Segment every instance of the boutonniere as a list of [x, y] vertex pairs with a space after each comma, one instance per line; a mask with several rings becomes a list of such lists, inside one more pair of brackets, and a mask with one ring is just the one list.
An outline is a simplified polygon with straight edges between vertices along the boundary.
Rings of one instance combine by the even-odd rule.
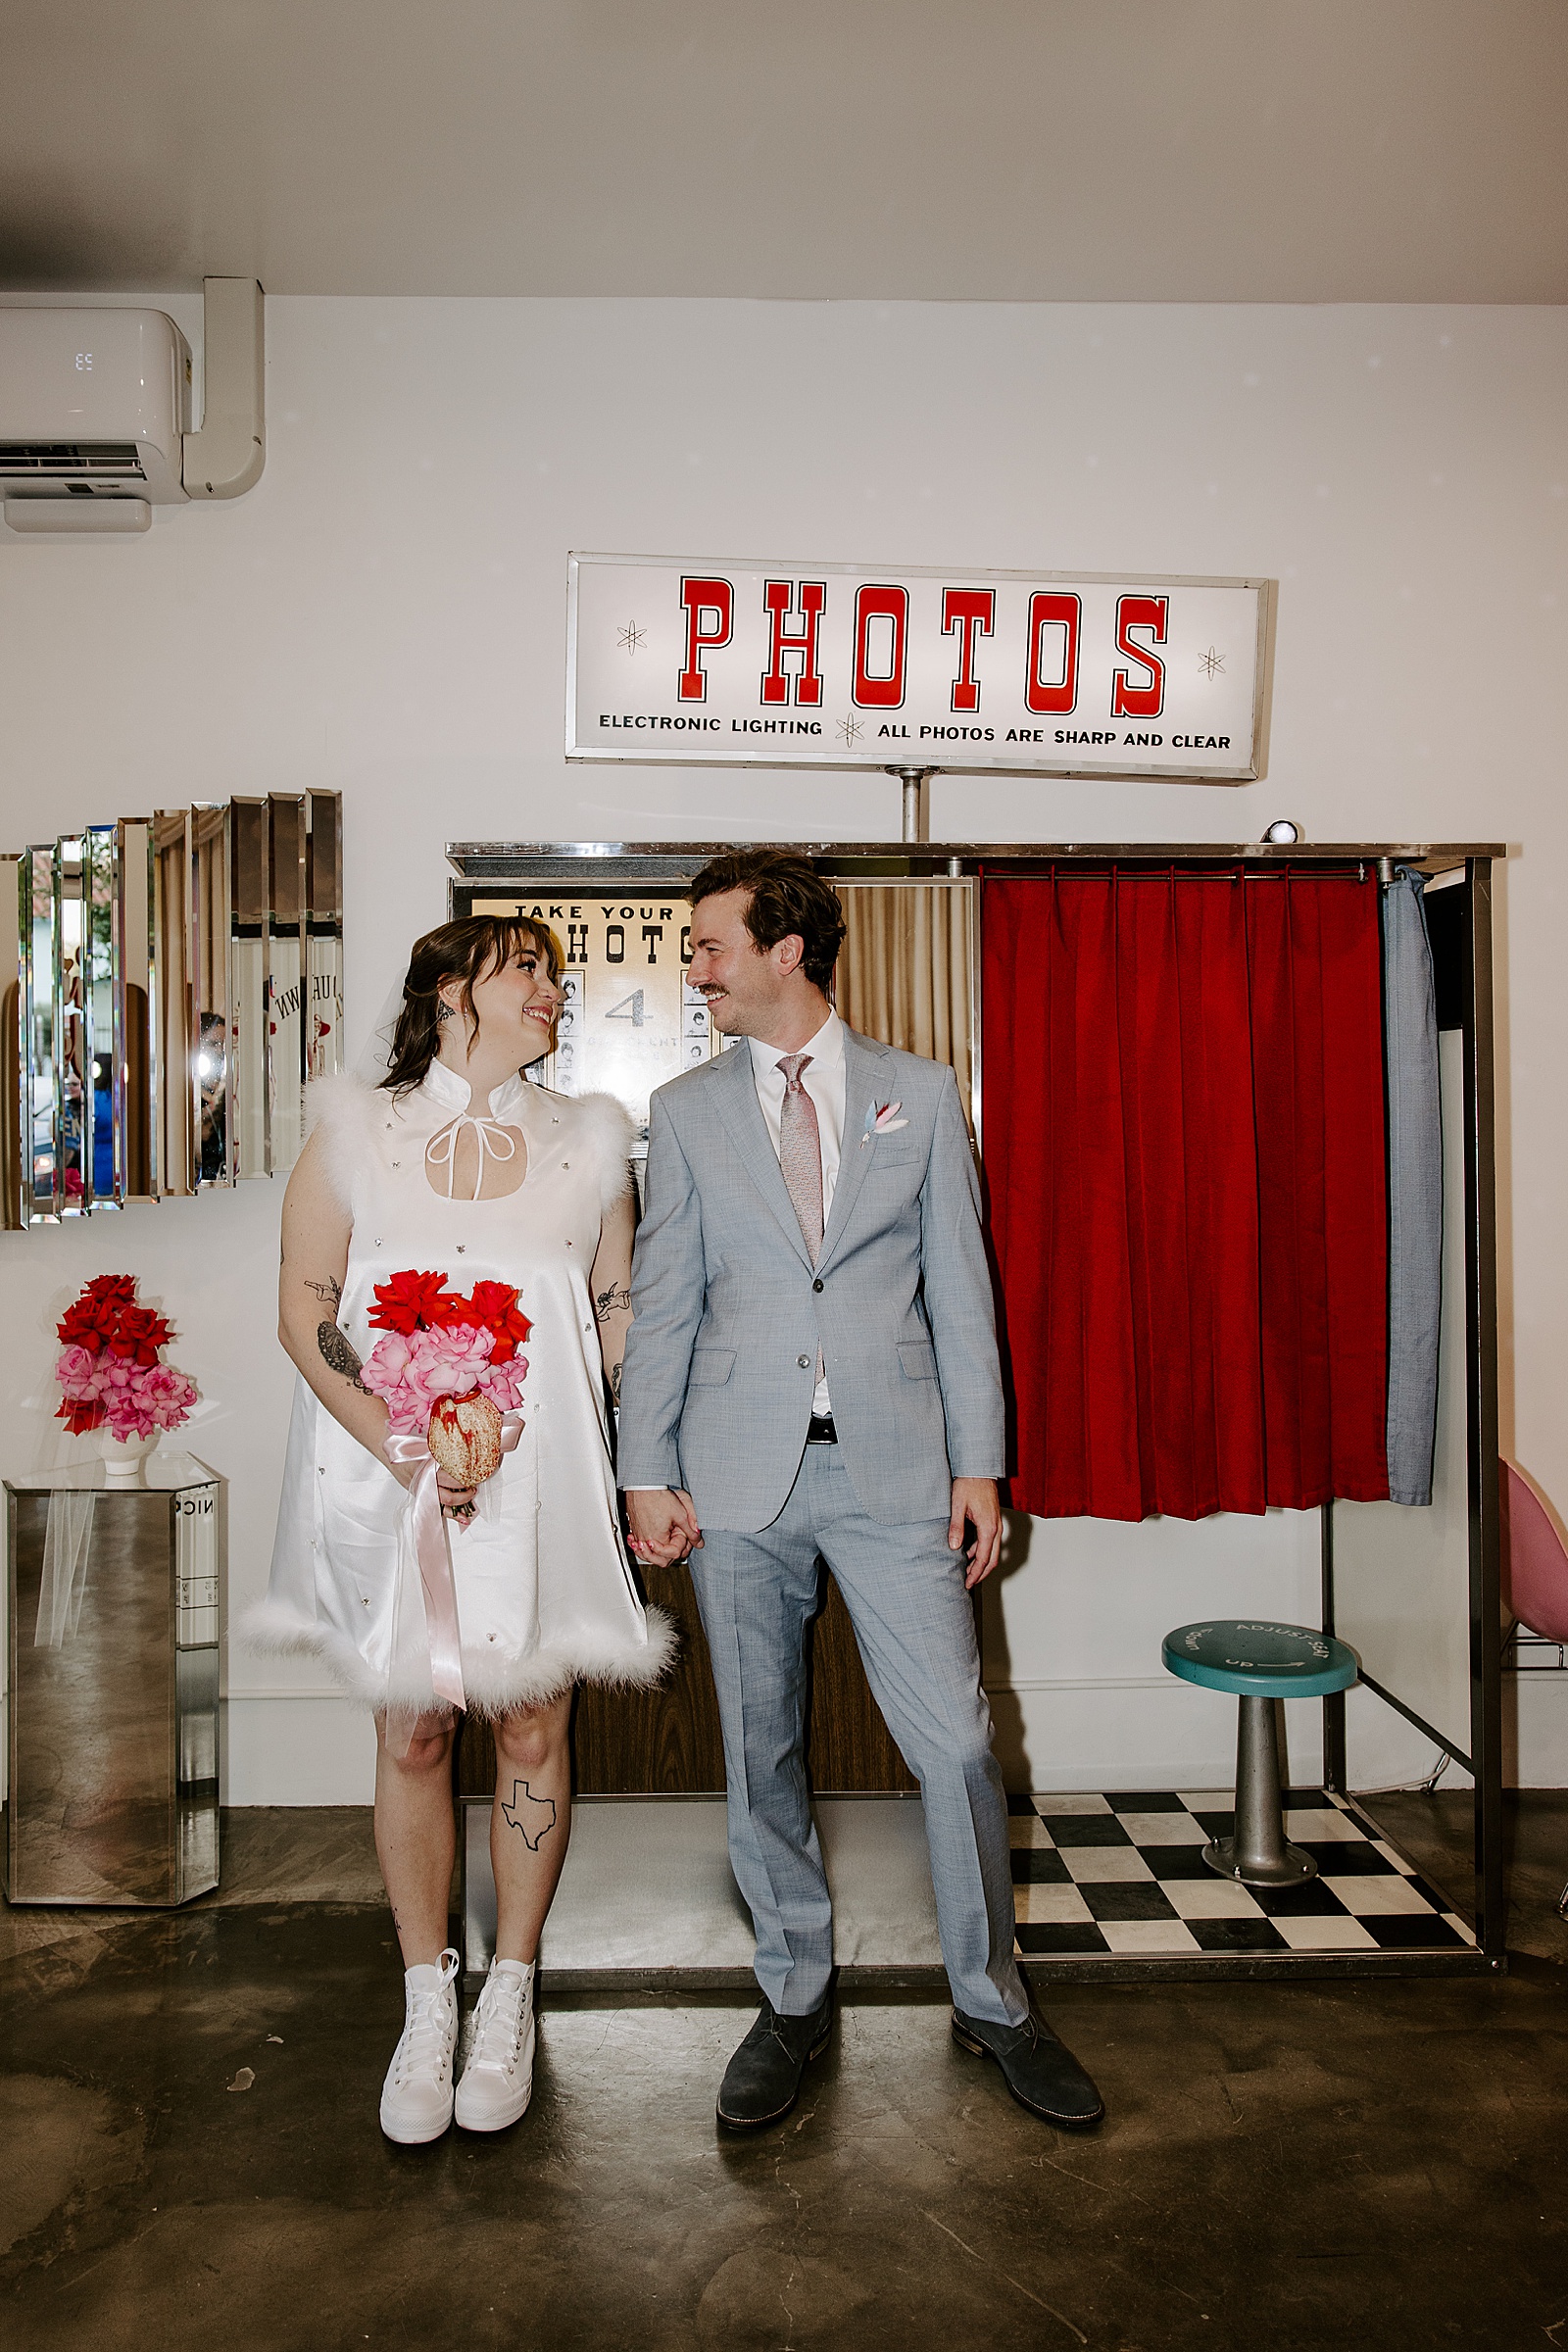
[[878, 1105], [874, 1103], [868, 1109], [866, 1125], [860, 1141], [861, 1149], [875, 1136], [889, 1133], [907, 1126], [908, 1121], [898, 1115], [902, 1108], [902, 1103], [897, 1101]]

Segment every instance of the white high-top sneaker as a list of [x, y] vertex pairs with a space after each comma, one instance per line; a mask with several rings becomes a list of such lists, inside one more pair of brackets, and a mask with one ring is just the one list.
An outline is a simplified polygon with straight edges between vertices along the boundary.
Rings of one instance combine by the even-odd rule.
[[424, 1964], [406, 1970], [406, 2023], [385, 2079], [380, 2106], [380, 2126], [387, 2137], [401, 2144], [420, 2144], [440, 2137], [451, 2122], [454, 2102], [453, 2062], [460, 2026], [455, 1982], [461, 1962], [457, 1950], [445, 1949], [437, 1965]]
[[473, 2038], [456, 2094], [456, 2121], [461, 2128], [476, 2132], [497, 2132], [519, 2120], [530, 2100], [535, 2040], [533, 2002], [534, 1964], [494, 1959], [475, 2011]]

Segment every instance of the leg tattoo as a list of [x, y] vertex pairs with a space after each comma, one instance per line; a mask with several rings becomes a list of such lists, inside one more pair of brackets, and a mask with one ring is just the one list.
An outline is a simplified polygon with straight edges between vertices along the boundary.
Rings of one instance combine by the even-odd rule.
[[534, 1797], [526, 1781], [514, 1780], [512, 1801], [503, 1803], [502, 1812], [509, 1826], [518, 1832], [531, 1851], [537, 1851], [543, 1839], [556, 1825], [557, 1809], [554, 1799]]

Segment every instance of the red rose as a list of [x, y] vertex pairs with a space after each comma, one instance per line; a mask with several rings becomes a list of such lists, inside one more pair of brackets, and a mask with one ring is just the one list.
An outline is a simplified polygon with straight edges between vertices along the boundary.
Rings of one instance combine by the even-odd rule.
[[125, 1275], [110, 1275], [95, 1277], [85, 1285], [82, 1295], [84, 1298], [105, 1298], [127, 1304], [134, 1301], [136, 1283], [135, 1278]]
[[95, 1355], [101, 1352], [115, 1318], [113, 1309], [100, 1307], [96, 1302], [78, 1298], [57, 1325], [57, 1333], [63, 1344], [80, 1346]]
[[134, 1304], [121, 1308], [116, 1329], [110, 1341], [110, 1350], [116, 1357], [132, 1359], [141, 1367], [157, 1364], [159, 1348], [172, 1336], [172, 1327], [165, 1318], [149, 1309]]
[[479, 1281], [474, 1284], [471, 1295], [475, 1322], [489, 1329], [494, 1339], [491, 1361], [500, 1363], [512, 1359], [531, 1329], [531, 1321], [517, 1308], [518, 1292], [514, 1287], [492, 1281]]
[[74, 1435], [85, 1434], [105, 1423], [106, 1415], [100, 1402], [96, 1400], [82, 1401], [63, 1401], [55, 1415], [66, 1423], [69, 1433]]
[[444, 1327], [446, 1319], [443, 1309], [450, 1301], [444, 1273], [402, 1271], [374, 1289], [375, 1305], [367, 1319], [371, 1328], [391, 1330], [408, 1337], [420, 1327], [435, 1329]]

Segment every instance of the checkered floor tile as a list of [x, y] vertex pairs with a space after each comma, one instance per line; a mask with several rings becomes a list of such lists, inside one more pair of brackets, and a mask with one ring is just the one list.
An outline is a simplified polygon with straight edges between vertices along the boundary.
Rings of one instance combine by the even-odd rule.
[[1008, 1799], [1019, 1956], [1158, 1955], [1431, 1950], [1475, 1944], [1471, 1928], [1349, 1802], [1324, 1789], [1289, 1790], [1284, 1798], [1287, 1836], [1316, 1860], [1318, 1876], [1299, 1886], [1277, 1890], [1249, 1888], [1215, 1874], [1201, 1858], [1205, 1843], [1233, 1833], [1233, 1792], [1038, 1793]]

